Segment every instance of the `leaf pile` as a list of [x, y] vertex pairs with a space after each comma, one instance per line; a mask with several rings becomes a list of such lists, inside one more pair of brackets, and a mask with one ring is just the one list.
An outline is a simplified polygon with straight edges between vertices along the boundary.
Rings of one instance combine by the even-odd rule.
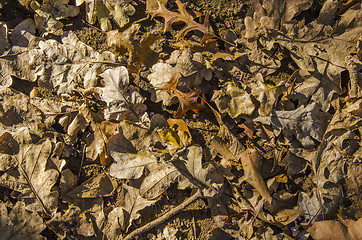
[[[0, 226], [4, 237], [41, 239], [55, 236], [59, 239], [129, 239], [149, 237], [155, 239], [195, 238], [228, 239], [359, 239], [362, 213], [361, 164], [362, 109], [361, 56], [362, 4], [356, 0], [343, 4], [335, 0], [313, 1], [250, 0], [252, 11], [237, 28], [227, 20], [228, 26], [213, 21], [220, 19], [216, 9], [210, 9], [205, 16], [195, 10], [198, 4], [177, 1], [80, 0], [48, 1], [19, 1], [33, 11], [33, 18], [0, 21], [0, 189]], [[102, 29], [103, 47], [114, 51], [96, 50], [82, 42], [70, 28], [76, 16]], [[240, 18], [242, 10], [235, 8], [232, 12]], [[193, 207], [192, 220], [187, 215]], [[203, 205], [202, 220], [198, 215]], [[80, 7], [86, 11], [79, 16]], [[317, 12], [314, 18], [306, 15]]]

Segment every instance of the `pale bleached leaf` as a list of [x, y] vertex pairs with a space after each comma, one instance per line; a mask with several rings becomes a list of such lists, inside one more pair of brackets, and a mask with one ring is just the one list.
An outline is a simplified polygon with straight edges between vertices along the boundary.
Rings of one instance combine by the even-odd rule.
[[126, 67], [121, 66], [112, 69], [108, 69], [100, 75], [103, 79], [105, 87], [102, 88], [102, 92], [101, 99], [106, 102], [108, 107], [105, 111], [105, 117], [108, 121], [109, 119], [116, 120], [126, 119], [140, 121], [140, 118], [146, 110], [146, 105], [143, 104], [144, 100], [141, 94], [137, 90], [135, 86], [129, 85], [129, 77], [128, 72]]
[[145, 178], [142, 183], [140, 188], [140, 192], [141, 196], [147, 199], [154, 199], [161, 195], [165, 191], [167, 190], [169, 186], [173, 183], [179, 178], [181, 174], [174, 166], [166, 164], [154, 164], [147, 167], [150, 172]]
[[235, 85], [234, 83], [228, 82], [224, 88], [220, 90], [214, 92], [212, 99], [215, 103], [219, 109], [220, 113], [228, 113], [230, 117], [235, 118], [241, 115], [241, 114], [250, 115], [254, 112], [255, 106], [252, 101], [249, 94], [244, 90]]

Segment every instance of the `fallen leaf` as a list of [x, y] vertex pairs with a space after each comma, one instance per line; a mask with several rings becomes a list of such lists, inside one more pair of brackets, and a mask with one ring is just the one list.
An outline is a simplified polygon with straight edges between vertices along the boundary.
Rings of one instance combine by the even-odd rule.
[[179, 179], [181, 175], [179, 171], [174, 166], [166, 164], [154, 164], [147, 167], [150, 172], [143, 180], [140, 188], [140, 192], [141, 196], [147, 199], [154, 199], [161, 195], [165, 191], [166, 191], [171, 184], [175, 182]]
[[140, 31], [141, 24], [134, 24], [125, 30], [121, 32], [119, 30], [115, 30], [107, 32], [107, 43], [109, 47], [116, 46], [116, 53], [120, 52], [122, 53], [121, 49], [127, 50], [129, 54], [128, 69], [131, 73], [138, 73], [142, 65], [147, 65], [145, 66], [150, 67], [157, 62], [158, 58], [158, 54], [151, 49], [152, 44], [159, 39], [159, 36], [153, 34], [149, 34], [144, 37], [141, 41], [135, 39], [135, 35]]
[[50, 89], [58, 88], [58, 94], [72, 94], [72, 92], [81, 89], [86, 89], [97, 86], [98, 82], [98, 74], [109, 67], [108, 63], [116, 62], [116, 56], [109, 52], [104, 51], [101, 55], [95, 51], [90, 47], [80, 41], [73, 32], [66, 32], [61, 37], [61, 42], [52, 39], [48, 40], [42, 40], [36, 45], [30, 48], [25, 52], [17, 54], [9, 59], [0, 61], [1, 69], [9, 71], [2, 74], [12, 75], [29, 81], [36, 82], [41, 86]]
[[126, 119], [130, 120], [141, 121], [141, 117], [145, 112], [147, 107], [143, 103], [145, 99], [142, 96], [137, 90], [137, 88], [129, 84], [129, 77], [128, 72], [126, 67], [121, 66], [113, 69], [108, 69], [100, 75], [103, 79], [105, 85], [102, 90], [101, 100], [105, 101], [108, 107], [105, 111], [104, 115], [107, 120], [117, 120]]
[[82, 183], [81, 185], [68, 192], [65, 196], [67, 198], [78, 198], [82, 199], [89, 198], [94, 198], [111, 196], [114, 191], [117, 187], [116, 183], [113, 181], [111, 179], [107, 174], [103, 173], [95, 176]]
[[121, 28], [126, 25], [129, 21], [129, 17], [135, 14], [136, 10], [131, 3], [127, 0], [116, 1], [108, 0], [103, 1], [101, 0], [76, 0], [76, 5], [79, 6], [84, 3], [86, 8], [86, 20], [91, 24], [95, 24], [97, 19], [103, 31], [109, 31], [113, 28], [110, 19], [112, 18], [118, 25]]
[[[57, 170], [53, 169], [46, 169], [47, 161], [52, 152], [52, 145], [49, 139], [44, 140], [36, 144], [32, 144], [30, 134], [28, 129], [20, 129], [14, 139], [8, 134], [2, 135], [1, 140], [1, 148], [6, 147], [11, 147], [2, 152], [8, 152], [16, 165], [16, 172], [12, 171], [2, 174], [0, 182], [5, 181], [1, 184], [20, 192], [19, 199], [26, 203], [26, 209], [33, 212], [50, 216], [56, 212], [58, 207], [58, 202], [59, 192], [53, 189], [53, 188], [57, 181], [59, 174]], [[15, 139], [19, 147], [18, 153], [13, 152], [14, 149]]]
[[316, 144], [315, 140], [320, 142], [322, 140], [324, 132], [327, 126], [330, 114], [325, 112], [320, 111], [320, 105], [314, 102], [304, 107], [305, 106], [301, 106], [297, 109], [292, 111], [273, 111], [270, 117], [259, 117], [254, 120], [268, 125], [271, 124], [274, 130], [274, 133], [278, 136], [282, 132], [284, 133], [284, 137], [289, 141], [292, 141], [294, 136], [305, 148], [313, 148]]
[[152, 15], [152, 18], [157, 17], [164, 17], [165, 23], [164, 32], [172, 30], [172, 25], [177, 22], [184, 22], [185, 26], [176, 34], [176, 39], [179, 40], [185, 37], [189, 32], [193, 31], [197, 31], [202, 32], [203, 36], [200, 42], [202, 46], [207, 40], [216, 37], [209, 23], [208, 16], [206, 16], [203, 24], [196, 22], [191, 14], [187, 11], [185, 5], [179, 0], [175, 0], [178, 7], [178, 12], [173, 12], [169, 11], [162, 3], [158, 2], [158, 10], [149, 10], [148, 13]]
[[63, 29], [62, 31], [63, 23], [58, 20], [70, 17], [75, 17], [79, 14], [80, 10], [77, 6], [69, 5], [69, 0], [64, 0], [60, 1], [56, 0], [44, 0], [41, 5], [38, 1], [33, 0], [30, 4], [31, 8], [37, 13], [34, 17], [37, 29], [41, 34], [43, 36], [50, 34], [60, 35], [63, 34]]
[[224, 180], [221, 174], [217, 172], [217, 171], [212, 164], [207, 164], [207, 168], [203, 168], [202, 163], [203, 154], [202, 149], [200, 146], [193, 145], [193, 146], [188, 147], [184, 154], [181, 154], [180, 158], [174, 161], [173, 160], [173, 164], [183, 176], [185, 178], [179, 182], [179, 188], [184, 189], [188, 187], [194, 188], [198, 188], [202, 189], [204, 196], [211, 197], [218, 193], [219, 189], [223, 186]]
[[123, 186], [124, 192], [124, 200], [121, 207], [117, 207], [112, 210], [108, 215], [108, 220], [105, 227], [106, 231], [106, 235], [111, 239], [116, 239], [123, 231], [123, 233], [127, 232], [129, 228], [133, 223], [136, 220], [142, 215], [138, 212], [149, 206], [153, 205], [156, 201], [152, 200], [148, 200], [142, 197], [139, 192], [139, 189], [125, 185]]
[[360, 230], [362, 227], [362, 218], [356, 221], [350, 219], [330, 220], [322, 221], [313, 223], [311, 227], [308, 230], [312, 237], [317, 240], [346, 240], [361, 239], [362, 235]]
[[0, 223], [1, 239], [15, 239], [13, 240], [29, 239], [40, 240], [44, 238], [40, 234], [46, 227], [42, 218], [38, 214], [29, 212], [27, 211], [23, 202], [19, 201], [14, 205], [10, 211], [8, 210], [6, 204], [0, 200]]
[[257, 81], [256, 86], [251, 88], [253, 89], [252, 90], [251, 95], [252, 95], [259, 101], [260, 105], [258, 109], [258, 112], [260, 116], [269, 116], [272, 111], [276, 102], [283, 90], [284, 84], [285, 83], [281, 82], [276, 86], [269, 86], [264, 83], [264, 81], [263, 76], [259, 73], [258, 73], [255, 78]]
[[164, 90], [169, 94], [171, 98], [176, 97], [177, 98], [179, 102], [179, 106], [176, 113], [174, 114], [174, 118], [182, 118], [185, 113], [191, 110], [197, 113], [198, 111], [202, 109], [204, 105], [204, 102], [201, 98], [201, 103], [198, 102], [201, 92], [197, 89], [189, 91], [191, 92], [185, 93], [183, 92], [178, 89], [177, 88], [177, 84], [181, 77], [181, 75], [179, 72], [174, 74], [172, 78], [168, 83], [168, 84], [163, 87], [159, 88]]
[[119, 133], [114, 135], [109, 139], [108, 144], [108, 149], [110, 156], [116, 161], [109, 167], [110, 175], [113, 177], [124, 179], [138, 179], [143, 175], [145, 167], [156, 162], [156, 160], [153, 156], [146, 152], [138, 152], [134, 147], [131, 142], [124, 137], [122, 133]]
[[265, 200], [266, 200], [270, 205], [272, 201], [272, 197], [269, 190], [266, 185], [266, 184], [263, 179], [260, 172], [260, 158], [258, 152], [254, 149], [246, 149], [242, 154], [240, 160], [242, 164], [244, 170], [244, 174], [247, 182], [256, 189]]
[[178, 150], [187, 146], [191, 145], [192, 139], [191, 134], [186, 124], [183, 120], [179, 119], [171, 119], [171, 118], [167, 120], [168, 126], [158, 130], [157, 131], [159, 135], [163, 141], [163, 143], [167, 148], [171, 156]]
[[91, 219], [87, 219], [86, 214], [82, 213], [80, 208], [76, 206], [70, 206], [65, 213], [57, 212], [55, 216], [51, 219], [46, 222], [47, 227], [53, 231], [60, 239], [64, 239], [71, 236], [76, 239], [79, 235], [87, 237], [95, 236], [95, 231], [91, 221]]
[[220, 90], [215, 91], [212, 99], [215, 103], [219, 109], [220, 113], [228, 113], [230, 117], [235, 118], [241, 115], [241, 114], [250, 115], [254, 112], [255, 106], [252, 101], [249, 94], [241, 88], [237, 87], [234, 83], [229, 82]]
[[[8, 41], [7, 37], [8, 33], [8, 29], [6, 23], [2, 22], [0, 22], [0, 55], [2, 55], [5, 51], [9, 44]], [[0, 82], [1, 84], [1, 80]]]

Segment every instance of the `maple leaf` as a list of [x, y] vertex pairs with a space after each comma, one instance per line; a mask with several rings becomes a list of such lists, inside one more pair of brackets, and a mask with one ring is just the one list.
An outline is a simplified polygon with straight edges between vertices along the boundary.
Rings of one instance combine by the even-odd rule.
[[204, 100], [203, 102], [202, 98], [200, 103], [199, 104], [198, 99], [201, 93], [199, 89], [196, 89], [186, 93], [183, 92], [178, 89], [177, 88], [178, 81], [180, 80], [181, 76], [180, 72], [176, 72], [173, 76], [169, 83], [166, 86], [159, 88], [166, 91], [171, 97], [171, 98], [176, 97], [178, 98], [179, 104], [177, 111], [173, 117], [176, 118], [182, 118], [182, 117], [186, 112], [190, 110], [195, 112], [196, 113], [204, 107]]
[[174, 23], [184, 22], [185, 26], [176, 34], [176, 39], [179, 40], [185, 37], [189, 32], [193, 31], [197, 31], [202, 32], [203, 36], [200, 43], [202, 45], [209, 39], [216, 37], [209, 23], [208, 15], [205, 16], [205, 19], [203, 24], [196, 22], [191, 14], [187, 11], [185, 5], [179, 0], [175, 0], [178, 7], [178, 12], [173, 12], [168, 10], [164, 5], [159, 2], [158, 3], [159, 8], [156, 10], [149, 10], [148, 13], [152, 15], [152, 19], [155, 17], [160, 17], [164, 18], [165, 22], [164, 32], [171, 30]]

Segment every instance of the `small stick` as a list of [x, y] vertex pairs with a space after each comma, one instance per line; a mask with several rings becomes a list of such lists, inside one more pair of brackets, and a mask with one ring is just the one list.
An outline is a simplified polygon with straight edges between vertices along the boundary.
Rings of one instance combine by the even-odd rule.
[[200, 189], [199, 188], [195, 194], [194, 194], [184, 202], [179, 205], [168, 212], [162, 216], [151, 222], [135, 230], [126, 236], [123, 240], [130, 240], [149, 230], [166, 221], [181, 211], [190, 204], [196, 200], [202, 197], [202, 193]]
[[348, 10], [348, 9], [353, 7], [355, 5], [361, 1], [359, 0], [352, 0], [348, 1], [348, 2], [341, 5], [339, 10], [336, 14], [336, 16], [338, 16], [342, 14]]

